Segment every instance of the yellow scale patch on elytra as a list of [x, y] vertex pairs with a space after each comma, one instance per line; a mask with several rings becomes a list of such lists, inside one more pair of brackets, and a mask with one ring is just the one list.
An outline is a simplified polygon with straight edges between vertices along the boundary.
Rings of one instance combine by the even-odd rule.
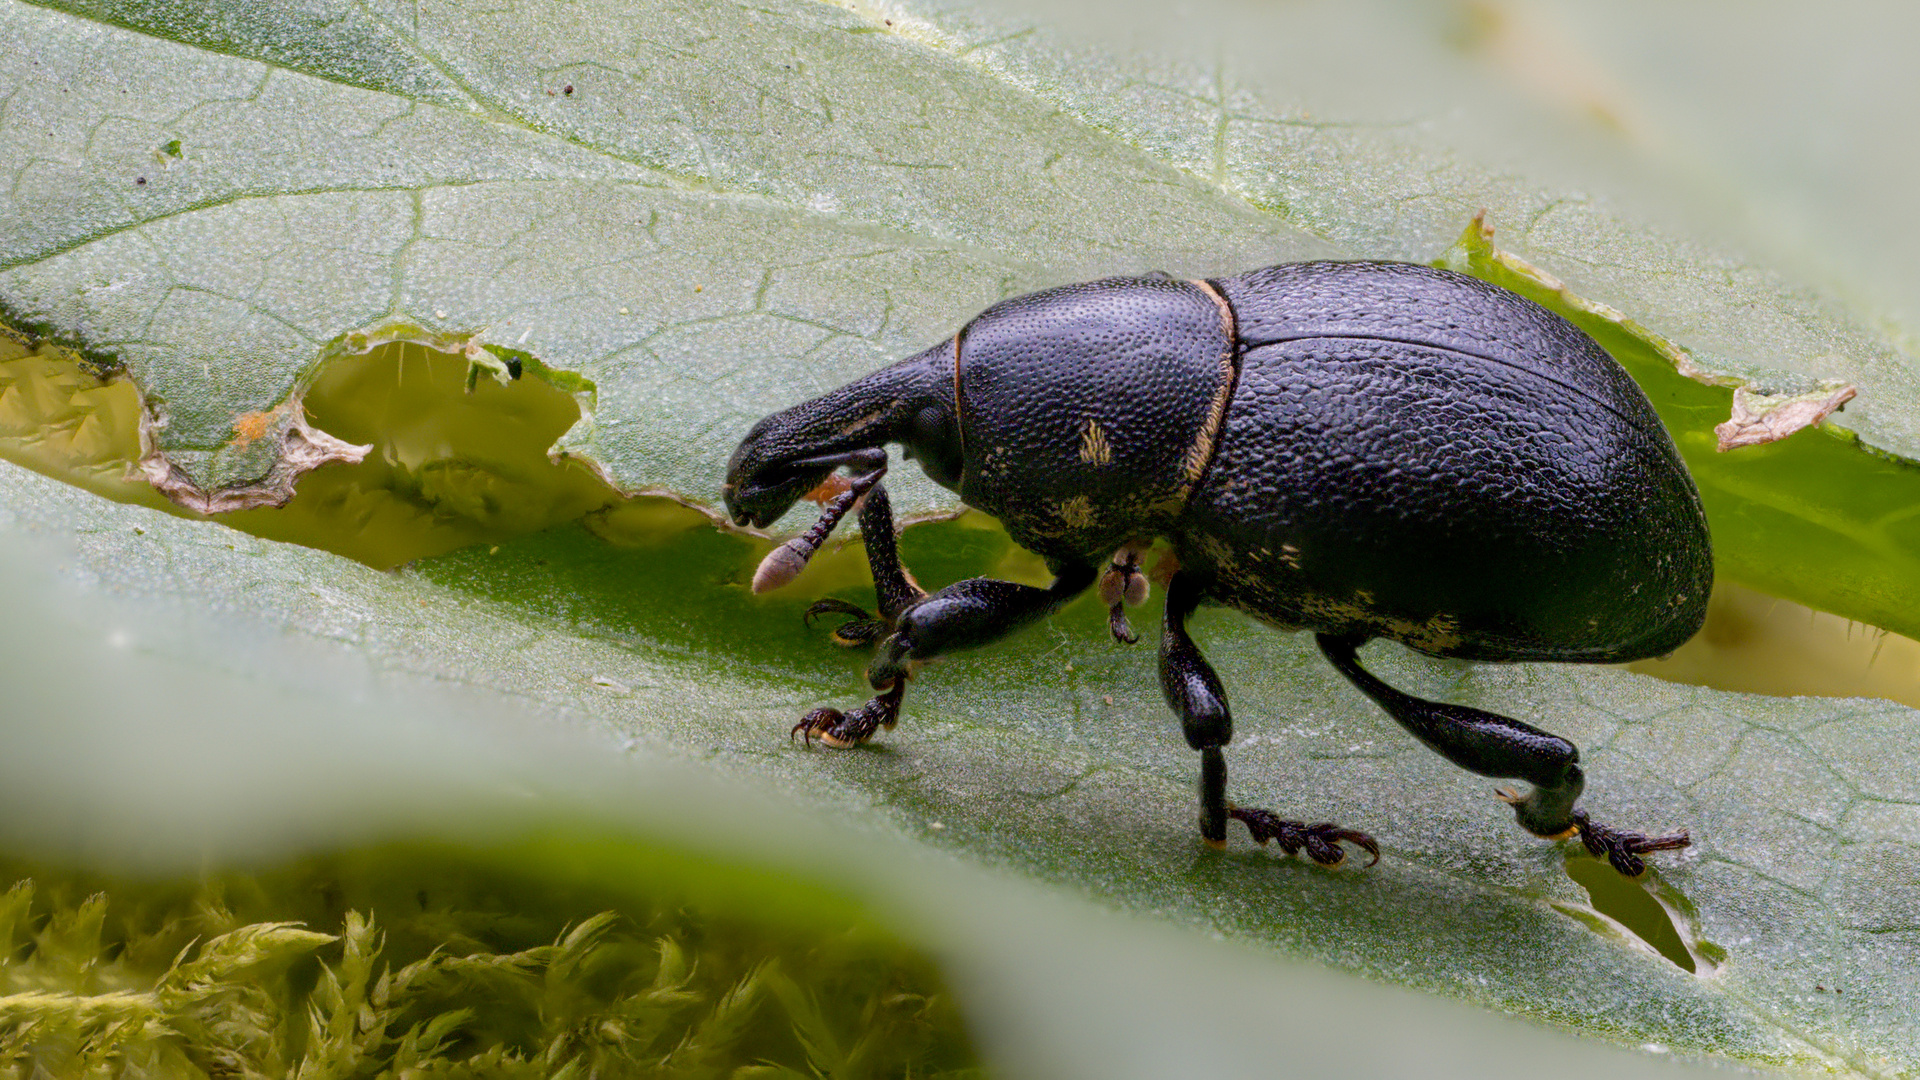
[[1058, 508], [1058, 513], [1062, 521], [1071, 528], [1081, 529], [1091, 526], [1095, 519], [1094, 507], [1086, 495], [1076, 495], [1062, 501]]
[[1315, 624], [1342, 624], [1370, 629], [1375, 635], [1391, 638], [1423, 651], [1443, 653], [1457, 647], [1461, 642], [1458, 620], [1449, 614], [1435, 614], [1420, 622], [1381, 613], [1372, 608], [1373, 595], [1365, 590], [1359, 590], [1351, 600], [1335, 600], [1313, 595], [1301, 597], [1298, 602], [1300, 610]]
[[1105, 466], [1111, 463], [1113, 456], [1111, 446], [1097, 420], [1089, 415], [1082, 424], [1079, 457], [1083, 463], [1099, 466]]

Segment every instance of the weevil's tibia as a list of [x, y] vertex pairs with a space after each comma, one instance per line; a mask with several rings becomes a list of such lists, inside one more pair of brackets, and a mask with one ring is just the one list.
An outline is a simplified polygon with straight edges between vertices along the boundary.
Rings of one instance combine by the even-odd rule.
[[1522, 780], [1534, 786], [1525, 796], [1502, 790], [1500, 797], [1514, 807], [1517, 822], [1531, 833], [1549, 839], [1562, 839], [1578, 833], [1591, 854], [1604, 855], [1618, 872], [1635, 877], [1646, 869], [1640, 854], [1689, 846], [1686, 832], [1659, 836], [1616, 830], [1593, 822], [1575, 805], [1584, 788], [1584, 775], [1578, 764], [1578, 750], [1571, 742], [1515, 719], [1468, 707], [1419, 699], [1390, 687], [1358, 665], [1356, 652], [1363, 639], [1322, 634], [1316, 637], [1322, 651], [1337, 670], [1424, 744], [1458, 766], [1486, 776]]
[[883, 486], [876, 484], [862, 505], [860, 522], [881, 619], [891, 628], [903, 610], [928, 596], [901, 562], [898, 551], [898, 532], [891, 511], [890, 500]]
[[797, 461], [791, 466], [796, 470], [846, 465], [868, 469], [853, 478], [848, 488], [826, 503], [820, 517], [808, 531], [773, 549], [761, 562], [752, 581], [751, 590], [758, 595], [781, 587], [797, 576], [854, 504], [883, 478], [887, 470], [886, 451], [880, 447]]
[[807, 623], [824, 614], [842, 614], [854, 616], [832, 631], [833, 640], [842, 646], [855, 647], [873, 643], [892, 630], [900, 612], [926, 595], [900, 561], [897, 548], [897, 532], [891, 512], [889, 498], [883, 484], [874, 484], [861, 505], [860, 522], [880, 610], [878, 617], [854, 604], [835, 598], [824, 598], [810, 606], [805, 615]]
[[1222, 749], [1231, 739], [1231, 717], [1220, 681], [1187, 632], [1185, 624], [1202, 598], [1201, 587], [1187, 574], [1175, 574], [1168, 586], [1159, 666], [1163, 692], [1170, 707], [1180, 717], [1185, 738], [1202, 755], [1199, 790], [1201, 838], [1211, 847], [1224, 847], [1228, 819], [1241, 821], [1258, 843], [1276, 840], [1289, 855], [1304, 851], [1319, 865], [1334, 866], [1345, 860], [1339, 841], [1351, 842], [1367, 851], [1377, 863], [1380, 848], [1368, 835], [1324, 822], [1310, 824], [1281, 818], [1269, 811], [1232, 806], [1225, 798], [1227, 772]]

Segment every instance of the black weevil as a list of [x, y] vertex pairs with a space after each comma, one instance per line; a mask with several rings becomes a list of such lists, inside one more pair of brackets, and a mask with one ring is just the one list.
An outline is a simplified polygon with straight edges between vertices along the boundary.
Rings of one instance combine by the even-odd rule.
[[[1186, 631], [1186, 621], [1202, 601], [1235, 607], [1284, 630], [1310, 629], [1333, 667], [1426, 745], [1468, 771], [1532, 784], [1525, 797], [1502, 791], [1523, 827], [1546, 838], [1574, 835], [1626, 875], [1645, 870], [1640, 854], [1686, 846], [1685, 832], [1655, 837], [1599, 825], [1575, 804], [1585, 784], [1573, 743], [1504, 715], [1407, 696], [1359, 666], [1356, 648], [1381, 636], [1434, 656], [1483, 661], [1623, 662], [1668, 653], [1702, 626], [1713, 574], [1707, 525], [1692, 481], [1644, 394], [1596, 343], [1563, 318], [1513, 293], [1452, 271], [1386, 261], [1282, 264], [1223, 279], [1112, 278], [1015, 297], [988, 308], [947, 342], [757, 423], [732, 456], [723, 495], [735, 522], [765, 527], [844, 466], [853, 476], [807, 533], [773, 550], [754, 579], [755, 592], [788, 582], [857, 500], [877, 593], [879, 618], [837, 600], [810, 609], [856, 616], [835, 635], [846, 643], [880, 641], [867, 675], [878, 696], [850, 712], [816, 709], [793, 729], [834, 746], [856, 745], [895, 722], [913, 662], [991, 642], [1052, 612], [1098, 581], [1117, 639], [1134, 640], [1121, 606], [1145, 597], [1138, 556], [1155, 539], [1169, 542], [1178, 568], [1168, 580], [1159, 668], [1165, 697], [1201, 758], [1200, 833], [1213, 846], [1224, 842], [1229, 817], [1326, 865], [1341, 861], [1340, 840], [1379, 853], [1364, 833], [1228, 804], [1224, 755], [1232, 724], [1221, 683]], [[884, 487], [888, 443], [900, 443], [932, 479], [1001, 521], [1015, 542], [1043, 557], [1056, 579], [1046, 588], [976, 577], [925, 594], [902, 568]]]

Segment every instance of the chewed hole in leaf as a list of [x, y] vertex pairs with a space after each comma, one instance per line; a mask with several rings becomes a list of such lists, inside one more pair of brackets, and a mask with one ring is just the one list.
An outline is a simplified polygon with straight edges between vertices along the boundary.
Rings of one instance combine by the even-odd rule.
[[1569, 876], [1587, 892], [1594, 910], [1661, 956], [1689, 973], [1710, 974], [1714, 965], [1689, 946], [1682, 928], [1668, 909], [1643, 882], [1623, 877], [1604, 861], [1581, 854], [1567, 857], [1566, 866]]
[[374, 450], [359, 464], [327, 466], [304, 478], [293, 501], [280, 510], [241, 511], [221, 519], [243, 530], [335, 551], [379, 568], [479, 543], [494, 543], [579, 518], [623, 499], [587, 463], [571, 458], [550, 459], [548, 449], [581, 415], [573, 397], [534, 375], [505, 380], [482, 374], [463, 352], [443, 350], [418, 341], [397, 340], [327, 360], [308, 385], [303, 401], [311, 423], [341, 439], [373, 445]]
[[1727, 690], [1783, 696], [1877, 697], [1920, 708], [1920, 641], [1723, 581], [1716, 584], [1704, 629], [1669, 657], [1628, 664], [1631, 670], [1679, 682]]
[[[555, 442], [582, 414], [574, 396], [536, 373], [506, 378], [512, 360], [393, 334], [393, 339], [356, 351], [341, 350], [322, 362], [297, 400], [309, 425], [337, 439], [373, 447], [360, 462], [327, 464], [301, 476], [288, 503], [216, 514], [219, 522], [250, 534], [327, 550], [381, 569], [472, 545], [494, 543], [584, 517], [608, 540], [661, 534], [704, 522], [707, 516], [661, 497], [623, 495], [580, 458], [549, 456]], [[194, 517], [139, 477], [140, 427], [145, 410], [138, 387], [124, 374], [97, 375], [64, 349], [0, 334], [0, 456], [114, 499]], [[236, 417], [233, 443], [256, 442], [275, 421], [267, 412]], [[474, 356], [491, 362], [484, 374]]]

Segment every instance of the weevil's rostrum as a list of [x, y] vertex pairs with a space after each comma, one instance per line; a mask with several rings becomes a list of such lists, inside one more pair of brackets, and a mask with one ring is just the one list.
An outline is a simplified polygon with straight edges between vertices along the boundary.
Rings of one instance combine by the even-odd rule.
[[[1713, 579], [1708, 532], [1693, 483], [1643, 393], [1602, 349], [1566, 320], [1517, 295], [1454, 272], [1398, 262], [1317, 262], [1274, 266], [1222, 279], [1112, 278], [1013, 298], [987, 309], [949, 341], [755, 425], [731, 460], [724, 494], [735, 521], [765, 526], [843, 465], [854, 477], [808, 533], [774, 550], [754, 580], [761, 592], [789, 581], [857, 500], [876, 581], [878, 616], [834, 600], [814, 607], [855, 616], [835, 634], [844, 643], [879, 642], [867, 675], [878, 696], [853, 711], [815, 710], [794, 729], [834, 746], [858, 744], [895, 722], [913, 662], [989, 642], [1043, 617], [1098, 581], [1118, 640], [1134, 640], [1122, 607], [1144, 595], [1139, 553], [1156, 539], [1169, 543], [1178, 567], [1168, 583], [1159, 661], [1162, 688], [1200, 762], [1201, 836], [1218, 845], [1230, 820], [1326, 864], [1341, 860], [1340, 840], [1379, 854], [1365, 833], [1228, 804], [1224, 751], [1232, 732], [1225, 692], [1184, 625], [1200, 603], [1227, 604], [1283, 629], [1312, 631], [1333, 666], [1425, 744], [1465, 769], [1533, 785], [1509, 798], [1524, 828], [1548, 838], [1574, 834], [1627, 875], [1643, 871], [1643, 853], [1685, 846], [1685, 833], [1653, 837], [1596, 824], [1576, 805], [1585, 783], [1573, 744], [1507, 716], [1403, 695], [1358, 666], [1357, 647], [1378, 636], [1439, 657], [1617, 663], [1667, 653], [1700, 628]], [[900, 565], [883, 478], [887, 443], [900, 443], [933, 479], [1002, 521], [1014, 541], [1044, 557], [1056, 578], [1046, 589], [979, 577], [924, 594]]]

